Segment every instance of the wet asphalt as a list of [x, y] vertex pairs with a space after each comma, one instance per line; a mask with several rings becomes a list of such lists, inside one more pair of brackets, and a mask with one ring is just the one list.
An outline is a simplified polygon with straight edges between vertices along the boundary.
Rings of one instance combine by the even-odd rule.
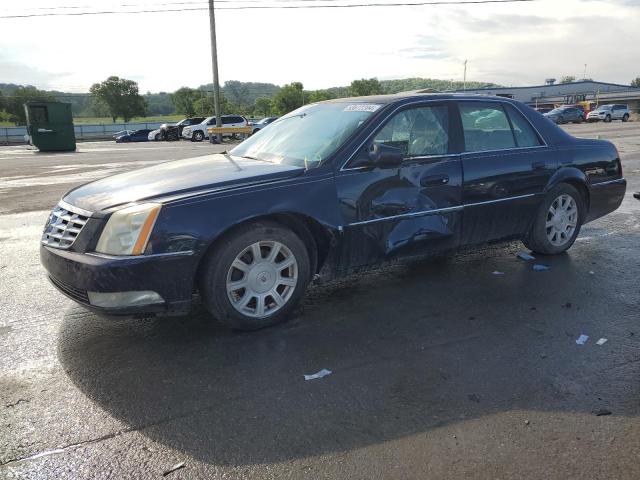
[[[312, 286], [290, 323], [250, 334], [230, 331], [199, 310], [185, 318], [118, 320], [100, 318], [75, 305], [48, 284], [38, 258], [38, 241], [49, 210], [67, 189], [90, 179], [158, 161], [204, 154], [224, 147], [191, 143], [120, 145], [110, 143], [80, 144], [80, 153], [56, 155], [28, 152], [22, 147], [0, 147], [0, 478], [49, 479], [157, 479], [173, 467], [185, 464], [164, 478], [378, 479], [437, 478], [634, 479], [640, 477], [640, 202], [631, 193], [640, 190], [640, 123], [567, 126], [576, 136], [609, 138], [619, 147], [629, 191], [619, 211], [585, 226], [570, 253], [526, 262], [517, 258], [521, 243], [486, 247], [439, 261], [397, 265], [336, 281]], [[327, 368], [333, 374], [306, 382], [303, 376]], [[534, 273], [533, 263], [545, 263], [551, 270]], [[584, 345], [575, 344], [581, 333], [590, 337]]]

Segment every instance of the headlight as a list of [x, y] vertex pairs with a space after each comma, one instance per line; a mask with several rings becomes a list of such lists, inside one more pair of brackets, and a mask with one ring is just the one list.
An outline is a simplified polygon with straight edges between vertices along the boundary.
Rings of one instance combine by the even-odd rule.
[[109, 219], [100, 237], [96, 248], [96, 252], [113, 255], [140, 255], [145, 251], [147, 243], [161, 207], [159, 204], [149, 203], [125, 208], [114, 212]]

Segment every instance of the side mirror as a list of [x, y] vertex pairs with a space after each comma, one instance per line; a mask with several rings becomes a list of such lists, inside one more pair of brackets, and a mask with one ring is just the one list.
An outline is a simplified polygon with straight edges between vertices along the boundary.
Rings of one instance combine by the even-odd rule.
[[369, 154], [369, 159], [372, 165], [381, 168], [391, 168], [401, 166], [404, 156], [402, 150], [393, 146], [382, 144], [374, 144]]

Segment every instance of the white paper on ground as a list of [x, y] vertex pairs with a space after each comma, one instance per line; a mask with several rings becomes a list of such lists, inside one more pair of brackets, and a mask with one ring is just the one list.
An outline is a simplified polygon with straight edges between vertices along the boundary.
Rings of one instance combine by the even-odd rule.
[[323, 369], [318, 372], [314, 374], [308, 375], [304, 374], [305, 381], [321, 378], [331, 374], [332, 373], [331, 371], [326, 369]]
[[581, 334], [576, 341], [576, 344], [580, 345], [584, 345], [589, 338], [589, 336], [587, 335]]
[[608, 341], [608, 339], [604, 338], [600, 338], [596, 343], [596, 344], [601, 346], [602, 345]]

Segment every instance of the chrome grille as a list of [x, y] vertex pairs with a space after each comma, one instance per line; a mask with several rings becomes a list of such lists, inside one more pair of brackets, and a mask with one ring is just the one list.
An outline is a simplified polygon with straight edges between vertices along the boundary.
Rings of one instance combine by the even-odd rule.
[[62, 206], [59, 204], [52, 210], [44, 230], [42, 238], [42, 244], [55, 248], [66, 249], [70, 248], [86, 223], [89, 217], [72, 211], [70, 206], [66, 205]]

